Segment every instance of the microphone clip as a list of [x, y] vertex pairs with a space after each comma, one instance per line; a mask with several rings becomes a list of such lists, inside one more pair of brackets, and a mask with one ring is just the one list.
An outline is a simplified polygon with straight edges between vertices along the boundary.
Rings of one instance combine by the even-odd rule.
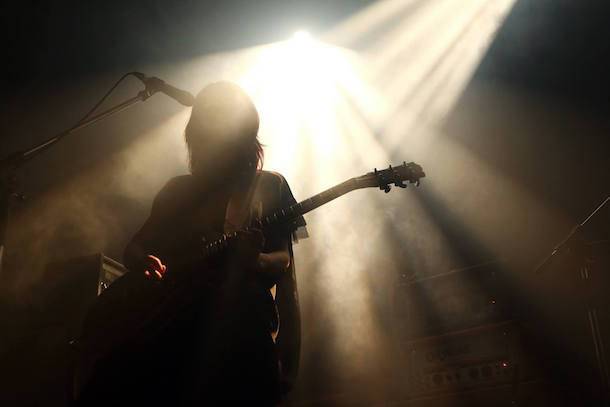
[[145, 85], [145, 89], [143, 91], [147, 98], [151, 96], [156, 93], [160, 92], [165, 84], [164, 81], [156, 77], [149, 77], [142, 73], [138, 72], [133, 72], [133, 75], [141, 81]]

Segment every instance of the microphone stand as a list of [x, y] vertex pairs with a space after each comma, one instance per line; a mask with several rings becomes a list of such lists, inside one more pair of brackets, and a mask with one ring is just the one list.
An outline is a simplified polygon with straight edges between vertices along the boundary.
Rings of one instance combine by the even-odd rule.
[[587, 312], [588, 332], [592, 339], [601, 389], [601, 396], [605, 402], [610, 401], [610, 366], [609, 366], [605, 347], [606, 343], [599, 319], [598, 311], [598, 307], [593, 300], [590, 289], [592, 273], [591, 266], [591, 261], [586, 259], [585, 251], [587, 246], [592, 244], [577, 240], [582, 238], [580, 232], [591, 219], [610, 202], [610, 196], [608, 196], [597, 206], [595, 210], [588, 215], [585, 220], [575, 226], [567, 236], [554, 248], [552, 252], [541, 261], [534, 271], [536, 273], [540, 273], [546, 269], [556, 257], [565, 252], [571, 250], [575, 251], [578, 259], [578, 272], [586, 290], [585, 296], [583, 300]]
[[540, 273], [549, 263], [553, 259], [559, 254], [565, 250], [570, 248], [575, 238], [583, 227], [603, 208], [610, 202], [610, 196], [609, 196], [599, 205], [598, 205], [594, 211], [588, 215], [586, 219], [582, 222], [576, 225], [566, 237], [558, 244], [555, 247], [550, 254], [545, 257], [534, 270], [535, 273]]
[[15, 174], [17, 169], [33, 158], [44, 152], [69, 135], [79, 130], [89, 126], [126, 109], [137, 103], [147, 100], [156, 90], [146, 86], [144, 90], [140, 91], [137, 95], [119, 104], [89, 118], [80, 121], [75, 125], [36, 145], [28, 149], [14, 152], [5, 157], [0, 160], [0, 276], [2, 275], [3, 269], [7, 230], [9, 222], [11, 199], [22, 196], [16, 192]]

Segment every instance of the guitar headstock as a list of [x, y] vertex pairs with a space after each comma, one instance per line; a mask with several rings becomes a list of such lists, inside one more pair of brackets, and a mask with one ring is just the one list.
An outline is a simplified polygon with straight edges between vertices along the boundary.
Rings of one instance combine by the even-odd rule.
[[403, 164], [395, 167], [390, 166], [386, 169], [380, 170], [375, 169], [374, 171], [359, 177], [355, 178], [356, 186], [358, 188], [378, 187], [386, 192], [386, 193], [390, 191], [392, 185], [405, 189], [409, 182], [419, 187], [421, 177], [422, 178], [426, 176], [421, 166], [413, 162], [409, 163], [403, 162]]

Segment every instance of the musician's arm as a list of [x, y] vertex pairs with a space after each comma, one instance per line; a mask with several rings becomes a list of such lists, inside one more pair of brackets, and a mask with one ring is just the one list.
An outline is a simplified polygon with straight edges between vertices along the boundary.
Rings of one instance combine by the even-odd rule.
[[262, 273], [266, 273], [275, 274], [280, 273], [284, 271], [289, 267], [290, 263], [290, 256], [287, 248], [275, 251], [268, 253], [261, 253], [259, 256], [258, 263], [259, 271]]
[[[259, 273], [264, 283], [269, 287], [273, 286], [287, 276], [291, 261], [291, 249], [293, 232], [300, 226], [304, 226], [305, 222], [303, 218], [295, 220], [294, 224], [286, 228], [281, 227], [266, 234], [265, 250], [259, 255]], [[285, 178], [279, 174], [275, 174], [275, 180], [277, 184], [275, 188], [275, 197], [272, 205], [275, 209], [288, 207], [297, 203]]]
[[257, 268], [261, 281], [268, 287], [275, 285], [281, 278], [284, 275], [290, 264], [289, 244], [289, 240], [286, 239], [285, 241], [276, 243], [272, 247], [272, 251], [265, 253], [260, 253], [258, 257]]

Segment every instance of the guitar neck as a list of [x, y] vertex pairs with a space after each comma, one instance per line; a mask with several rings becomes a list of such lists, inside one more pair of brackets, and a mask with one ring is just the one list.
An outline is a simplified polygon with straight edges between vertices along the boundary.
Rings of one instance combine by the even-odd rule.
[[[353, 178], [344, 182], [322, 192], [296, 204], [279, 210], [261, 219], [254, 220], [248, 227], [253, 228], [268, 229], [278, 225], [286, 224], [311, 211], [349, 192], [359, 188], [355, 179]], [[223, 237], [205, 245], [202, 253], [204, 257], [215, 255], [228, 247], [231, 241], [237, 237], [236, 233], [222, 235]]]
[[281, 209], [255, 222], [263, 228], [266, 228], [290, 222], [307, 213], [347, 193], [358, 188], [354, 179], [351, 179], [344, 182], [300, 202], [289, 207]]
[[[397, 187], [406, 188], [405, 181], [419, 185], [419, 179], [426, 176], [420, 166], [414, 163], [403, 162], [403, 165], [382, 170], [375, 170], [359, 177], [350, 179], [294, 205], [279, 210], [261, 219], [254, 220], [246, 229], [253, 228], [268, 229], [280, 225], [286, 224], [311, 211], [351, 191], [362, 188], [376, 187], [389, 193], [392, 184]], [[213, 242], [205, 245], [203, 249], [204, 257], [218, 253], [229, 246], [230, 242], [238, 237], [239, 232], [232, 232]]]

